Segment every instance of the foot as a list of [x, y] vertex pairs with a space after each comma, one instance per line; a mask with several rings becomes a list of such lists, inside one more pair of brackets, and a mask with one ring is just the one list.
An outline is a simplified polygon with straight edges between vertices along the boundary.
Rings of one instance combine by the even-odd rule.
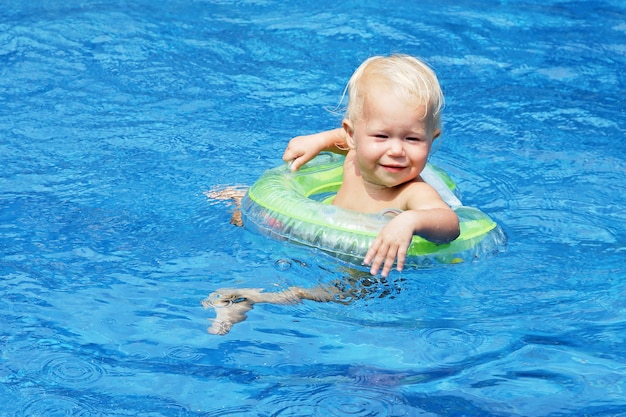
[[204, 192], [204, 195], [211, 200], [232, 201], [235, 205], [235, 209], [232, 215], [230, 222], [232, 224], [239, 227], [243, 226], [243, 221], [242, 221], [240, 208], [242, 199], [247, 191], [248, 187], [242, 186], [227, 186], [224, 188], [214, 188], [208, 191]]
[[208, 330], [209, 334], [224, 335], [228, 333], [234, 324], [238, 323], [246, 319], [246, 313], [253, 308], [253, 306], [261, 293], [261, 289], [221, 289], [209, 295], [202, 303], [204, 308], [213, 307], [216, 312], [216, 316]]
[[218, 200], [225, 201], [232, 200], [235, 204], [239, 205], [241, 200], [247, 191], [248, 187], [246, 186], [226, 186], [222, 188], [216, 187], [204, 192], [204, 195], [208, 198], [214, 200]]

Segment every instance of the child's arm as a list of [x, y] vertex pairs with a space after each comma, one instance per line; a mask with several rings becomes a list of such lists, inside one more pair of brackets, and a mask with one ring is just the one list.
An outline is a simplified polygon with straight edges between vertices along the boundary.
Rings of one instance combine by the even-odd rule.
[[307, 162], [323, 151], [329, 151], [335, 153], [341, 153], [345, 154], [347, 151], [345, 131], [341, 128], [330, 130], [310, 135], [300, 136], [292, 138], [286, 148], [282, 158], [286, 162], [291, 162], [291, 170], [295, 171]]
[[406, 257], [407, 251], [412, 239], [413, 235], [418, 235], [437, 244], [449, 243], [459, 236], [459, 219], [455, 212], [437, 196], [434, 196], [432, 204], [419, 208], [404, 211], [390, 221], [381, 231], [370, 247], [364, 259], [364, 264], [371, 265], [370, 271], [374, 276], [382, 266], [381, 276], [386, 277], [397, 259], [397, 270], [402, 271]]

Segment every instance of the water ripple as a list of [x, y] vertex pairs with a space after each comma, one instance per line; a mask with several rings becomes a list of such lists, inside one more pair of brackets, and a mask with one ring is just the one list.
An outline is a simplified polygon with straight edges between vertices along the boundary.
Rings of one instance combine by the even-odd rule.
[[79, 387], [89, 386], [99, 380], [104, 376], [105, 372], [103, 368], [91, 361], [89, 362], [74, 356], [55, 354], [49, 358], [43, 363], [42, 370], [42, 374], [47, 376], [53, 382], [64, 386]]
[[247, 416], [254, 416], [259, 415], [254, 412], [254, 407], [241, 405], [236, 407], [221, 408], [207, 412], [201, 414], [202, 417], [225, 417], [234, 416], [238, 417]]
[[332, 417], [358, 417], [373, 416], [382, 417], [387, 416], [410, 415], [406, 399], [394, 392], [374, 387], [367, 387], [348, 385], [333, 385], [301, 387], [304, 389], [298, 390], [293, 388], [283, 395], [277, 395], [267, 398], [260, 404], [256, 408], [258, 415], [266, 415], [274, 417], [301, 415], [320, 415]]
[[172, 360], [176, 362], [182, 361], [183, 362], [195, 362], [201, 359], [203, 355], [202, 353], [190, 346], [183, 345], [181, 346], [175, 346], [170, 348], [165, 354], [167, 358]]
[[91, 417], [104, 415], [96, 409], [79, 398], [64, 396], [46, 392], [32, 395], [20, 406], [21, 410], [12, 414], [16, 417], [27, 416], [79, 416]]
[[450, 360], [452, 355], [457, 358], [461, 359], [469, 355], [478, 351], [480, 346], [484, 343], [484, 337], [481, 333], [476, 333], [454, 328], [432, 328], [421, 331], [421, 336], [426, 342], [422, 355], [435, 363], [445, 360]]

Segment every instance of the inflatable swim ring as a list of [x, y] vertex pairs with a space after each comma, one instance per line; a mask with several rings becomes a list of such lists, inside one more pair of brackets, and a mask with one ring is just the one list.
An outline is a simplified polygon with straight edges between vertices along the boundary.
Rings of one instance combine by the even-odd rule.
[[[344, 156], [334, 154], [321, 154], [295, 172], [291, 172], [288, 167], [282, 166], [266, 171], [247, 192], [242, 201], [242, 216], [245, 227], [276, 239], [289, 241], [315, 248], [341, 259], [360, 264], [379, 231], [390, 219], [388, 212], [377, 214], [354, 212], [330, 204], [342, 181]], [[495, 251], [505, 238], [502, 231], [494, 221], [478, 209], [463, 206], [455, 194], [456, 185], [444, 171], [428, 163], [421, 177], [433, 186], [458, 215], [460, 222], [460, 236], [452, 242], [445, 244], [436, 244], [415, 235], [407, 253], [406, 266], [417, 266], [468, 261], [483, 254]]]

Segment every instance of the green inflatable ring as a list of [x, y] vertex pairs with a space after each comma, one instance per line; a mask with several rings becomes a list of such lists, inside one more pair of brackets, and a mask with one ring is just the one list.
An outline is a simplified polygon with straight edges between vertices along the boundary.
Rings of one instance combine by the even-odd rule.
[[[344, 156], [332, 154], [321, 154], [295, 172], [291, 172], [285, 165], [266, 171], [247, 192], [242, 201], [242, 216], [245, 227], [276, 239], [289, 241], [315, 248], [352, 263], [361, 263], [370, 245], [380, 230], [389, 220], [389, 216], [384, 213], [379, 214], [363, 213], [347, 210], [328, 204], [342, 182]], [[415, 235], [408, 250], [405, 265], [410, 266], [457, 263], [471, 260], [484, 254], [494, 252], [505, 240], [504, 234], [494, 221], [478, 209], [463, 206], [454, 193], [456, 185], [444, 171], [428, 163], [422, 174], [423, 179], [433, 186], [458, 215], [460, 222], [460, 236], [452, 242], [445, 244], [436, 244]]]

